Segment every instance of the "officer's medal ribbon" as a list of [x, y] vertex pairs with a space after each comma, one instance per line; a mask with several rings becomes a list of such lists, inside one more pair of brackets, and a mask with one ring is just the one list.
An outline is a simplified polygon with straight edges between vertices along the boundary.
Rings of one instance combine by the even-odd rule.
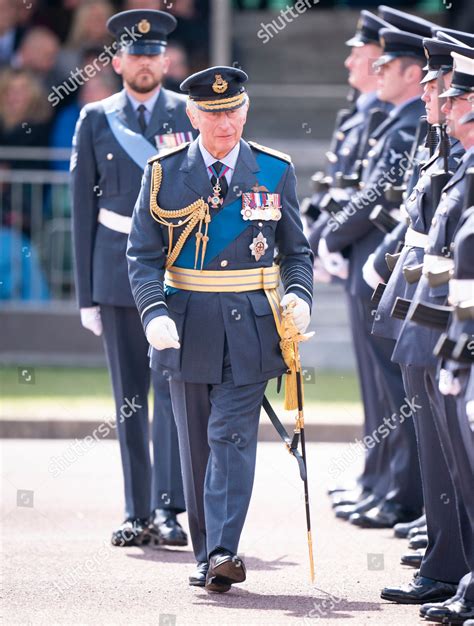
[[220, 174], [217, 173], [213, 165], [210, 165], [208, 169], [215, 178], [216, 182], [213, 188], [213, 195], [208, 197], [207, 201], [212, 208], [218, 208], [223, 205], [224, 199], [221, 194], [222, 190], [220, 183], [220, 179], [223, 178], [230, 168], [226, 166], [222, 168]]
[[281, 219], [281, 201], [280, 194], [264, 192], [247, 192], [242, 194], [242, 206], [241, 213], [244, 220], [248, 220], [277, 221]]

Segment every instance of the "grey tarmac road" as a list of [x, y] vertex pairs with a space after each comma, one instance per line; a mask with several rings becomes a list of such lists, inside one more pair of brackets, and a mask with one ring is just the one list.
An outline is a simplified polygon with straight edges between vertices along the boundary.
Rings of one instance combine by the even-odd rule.
[[330, 624], [393, 626], [420, 624], [417, 607], [391, 605], [378, 597], [383, 585], [408, 581], [414, 573], [398, 564], [406, 542], [393, 538], [391, 530], [361, 530], [334, 519], [324, 490], [331, 479], [353, 475], [360, 466], [360, 455], [352, 460], [347, 444], [309, 444], [308, 451], [316, 578], [314, 585], [309, 582], [303, 491], [295, 462], [280, 443], [260, 442], [253, 497], [240, 547], [248, 569], [247, 581], [223, 595], [211, 595], [203, 590], [187, 587], [187, 577], [194, 566], [191, 549], [115, 548], [109, 544], [110, 530], [122, 520], [122, 484], [118, 444], [114, 441], [89, 442], [89, 446], [73, 440], [3, 440], [2, 446], [2, 481], [1, 536], [3, 592], [3, 624], [74, 624], [99, 625], [152, 624], [157, 626], [287, 624], [291, 626]]

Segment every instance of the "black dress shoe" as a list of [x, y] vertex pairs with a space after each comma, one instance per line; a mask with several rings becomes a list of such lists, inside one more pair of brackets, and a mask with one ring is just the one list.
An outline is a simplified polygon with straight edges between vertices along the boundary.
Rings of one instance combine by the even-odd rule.
[[452, 625], [463, 624], [470, 619], [474, 619], [474, 604], [461, 598], [445, 604], [445, 606], [441, 607], [432, 608], [427, 611], [425, 618], [430, 621]]
[[338, 492], [334, 494], [331, 498], [331, 503], [333, 508], [337, 506], [348, 505], [353, 505], [357, 504], [361, 501], [369, 496], [371, 492], [367, 490], [362, 490], [361, 488], [357, 488], [350, 491]]
[[111, 542], [112, 546], [122, 547], [146, 545], [150, 543], [151, 537], [148, 526], [148, 520], [140, 518], [136, 518], [125, 520], [119, 528], [112, 533]]
[[352, 482], [354, 483], [340, 484], [334, 484], [330, 485], [327, 489], [327, 493], [329, 497], [330, 496], [336, 493], [346, 491], [351, 491], [357, 488], [358, 486], [356, 482]]
[[209, 559], [209, 569], [207, 574], [205, 588], [209, 591], [222, 593], [228, 591], [232, 584], [243, 582], [246, 578], [246, 568], [241, 558], [227, 550], [221, 550], [212, 552]]
[[189, 585], [191, 586], [204, 587], [206, 582], [206, 578], [209, 567], [208, 562], [197, 562], [195, 573], [189, 577]]
[[381, 498], [375, 495], [376, 494], [372, 494], [367, 497], [358, 503], [354, 505], [343, 505], [335, 507], [334, 511], [336, 518], [343, 519], [349, 519], [352, 514], [361, 513], [369, 510], [381, 502]]
[[454, 596], [442, 602], [429, 602], [422, 605], [419, 610], [419, 614], [422, 618], [426, 617], [427, 612], [432, 608], [440, 608], [444, 607], [451, 602], [457, 599], [457, 596]]
[[420, 568], [424, 553], [424, 552], [417, 551], [413, 553], [409, 553], [402, 555], [401, 560], [400, 559], [401, 564], [416, 568]]
[[440, 602], [452, 597], [456, 592], [457, 585], [445, 583], [421, 576], [417, 576], [414, 580], [403, 586], [394, 588], [384, 588], [381, 593], [382, 599], [402, 604], [423, 604], [429, 602]]
[[427, 534], [427, 527], [428, 526], [425, 525], [421, 526], [417, 526], [411, 529], [408, 534], [408, 539], [411, 539], [416, 536], [420, 534]]
[[416, 519], [419, 515], [419, 511], [414, 511], [392, 502], [383, 501], [381, 504], [364, 513], [352, 515], [348, 520], [354, 525], [365, 528], [392, 528], [396, 523], [405, 522]]
[[400, 538], [407, 538], [409, 533], [412, 528], [417, 527], [426, 526], [426, 517], [424, 514], [412, 522], [404, 523], [397, 523], [394, 527], [394, 533], [395, 537]]
[[176, 546], [184, 546], [188, 545], [188, 539], [186, 533], [178, 521], [175, 510], [156, 509], [150, 521], [150, 529], [155, 545]]
[[415, 536], [409, 540], [408, 548], [409, 546], [409, 548], [414, 550], [426, 548], [428, 545], [428, 536], [424, 534], [420, 534]]

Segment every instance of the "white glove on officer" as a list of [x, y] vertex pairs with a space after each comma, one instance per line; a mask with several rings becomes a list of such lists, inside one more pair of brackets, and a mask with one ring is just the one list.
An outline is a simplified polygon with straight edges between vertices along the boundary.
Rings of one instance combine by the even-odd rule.
[[349, 264], [348, 260], [344, 258], [340, 252], [329, 252], [327, 245], [326, 240], [321, 238], [318, 247], [318, 255], [324, 267], [331, 275], [336, 276], [342, 279], [347, 279], [349, 271]]
[[174, 322], [170, 317], [163, 315], [152, 319], [146, 326], [146, 336], [148, 341], [155, 349], [160, 350], [171, 348], [178, 349], [180, 348], [179, 338], [176, 326]]
[[451, 371], [442, 369], [440, 371], [438, 387], [441, 394], [445, 395], [449, 395], [456, 396], [460, 393], [461, 389], [461, 385], [459, 379], [455, 377]]
[[473, 432], [474, 432], [474, 400], [469, 400], [466, 404], [466, 412], [470, 427]]
[[103, 330], [100, 311], [100, 306], [94, 306], [92, 307], [85, 307], [80, 309], [81, 324], [85, 328], [91, 331], [94, 335], [99, 336], [102, 334]]
[[284, 309], [291, 302], [295, 302], [295, 306], [292, 310], [294, 323], [300, 333], [304, 334], [310, 322], [310, 309], [307, 302], [293, 293], [288, 293], [281, 299], [280, 306]]
[[331, 281], [331, 276], [327, 270], [325, 269], [323, 264], [320, 258], [316, 257], [314, 260], [313, 271], [313, 276], [314, 282], [318, 283], [329, 284]]
[[375, 289], [379, 284], [384, 282], [383, 278], [376, 272], [374, 265], [375, 257], [374, 253], [369, 255], [362, 269], [362, 274], [365, 281], [372, 289]]

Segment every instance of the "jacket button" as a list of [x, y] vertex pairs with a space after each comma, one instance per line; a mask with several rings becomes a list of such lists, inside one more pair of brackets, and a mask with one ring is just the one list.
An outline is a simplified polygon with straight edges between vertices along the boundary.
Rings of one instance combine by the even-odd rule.
[[370, 146], [374, 147], [377, 143], [378, 140], [374, 138], [369, 138], [368, 142]]
[[108, 153], [107, 156], [107, 160], [111, 160], [113, 159], [113, 155], [112, 153]]
[[447, 192], [443, 192], [441, 196], [441, 199], [444, 200], [447, 196]]
[[263, 223], [262, 222], [258, 222], [258, 225], [260, 228], [263, 227]]
[[228, 261], [226, 260], [222, 260], [220, 264], [222, 268], [223, 267], [227, 267], [228, 263]]
[[344, 132], [340, 131], [338, 131], [336, 136], [337, 140], [342, 141], [345, 137], [345, 136]]

